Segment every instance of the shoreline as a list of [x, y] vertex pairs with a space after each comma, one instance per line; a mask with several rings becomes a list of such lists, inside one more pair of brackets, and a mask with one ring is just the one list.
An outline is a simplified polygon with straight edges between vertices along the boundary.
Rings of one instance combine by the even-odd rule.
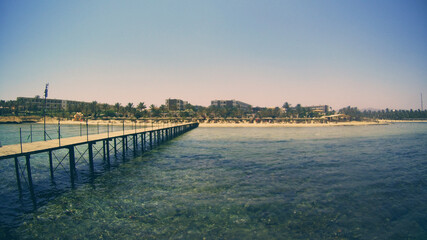
[[[392, 123], [387, 121], [369, 122], [362, 122], [352, 121], [350, 122], [341, 122], [319, 123], [199, 123], [199, 127], [204, 128], [236, 128], [271, 127], [323, 127], [346, 126], [355, 126], [378, 125], [387, 125]], [[123, 121], [119, 120], [89, 120], [87, 125], [119, 125], [119, 126], [123, 125]], [[75, 125], [86, 124], [86, 121], [79, 121], [65, 120], [60, 123], [66, 125]], [[135, 122], [129, 120], [125, 120], [124, 123], [125, 126], [134, 126]], [[153, 124], [149, 122], [137, 122], [136, 125], [139, 126], [143, 125], [147, 126], [151, 126]], [[57, 124], [59, 121], [51, 120], [46, 122], [46, 124]], [[164, 124], [161, 122], [156, 122], [154, 126]], [[164, 123], [165, 127], [166, 126], [172, 123]], [[43, 124], [43, 121], [39, 121], [38, 124]]]
[[[338, 122], [330, 122], [326, 123], [312, 122], [291, 123], [287, 122], [278, 123], [274, 123], [263, 122], [259, 123], [237, 122], [239, 123], [231, 122], [216, 122], [204, 123], [206, 122], [199, 123], [199, 127], [206, 128], [226, 128], [235, 127], [239, 128], [246, 127], [252, 128], [253, 127], [322, 127], [345, 126], [356, 126], [379, 125], [386, 125], [396, 123], [427, 123], [427, 120], [379, 120], [377, 121], [360, 121]], [[43, 119], [36, 119], [33, 117], [26, 119], [19, 119], [16, 117], [8, 117], [6, 121], [0, 121], [0, 124], [15, 124], [30, 123], [43, 124]], [[115, 125], [113, 126], [123, 125], [123, 120], [88, 120], [88, 125]], [[154, 120], [154, 123], [146, 120], [137, 120], [136, 125], [138, 126], [165, 125], [171, 125], [171, 122], [162, 122], [162, 120]], [[61, 125], [75, 125], [86, 124], [86, 121], [61, 120]], [[46, 118], [46, 124], [58, 124], [58, 120], [54, 118]], [[124, 120], [124, 126], [135, 126], [135, 120]], [[182, 123], [186, 123], [190, 121], [183, 121]]]
[[346, 122], [324, 123], [200, 123], [198, 127], [205, 128], [225, 128], [229, 127], [233, 128], [244, 127], [248, 127], [272, 128], [279, 127], [284, 128], [291, 127], [296, 128], [301, 127], [299, 128], [310, 127], [325, 127], [348, 126], [356, 126], [379, 125], [386, 125], [391, 124], [386, 122], [357, 122], [353, 121], [351, 122]]

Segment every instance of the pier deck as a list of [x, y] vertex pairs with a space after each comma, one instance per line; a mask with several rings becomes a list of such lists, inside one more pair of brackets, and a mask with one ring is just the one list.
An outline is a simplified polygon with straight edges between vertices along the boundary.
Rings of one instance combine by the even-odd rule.
[[[79, 168], [76, 166], [80, 159], [87, 157], [89, 167], [90, 175], [94, 177], [94, 161], [97, 156], [102, 158], [108, 168], [110, 165], [110, 152], [116, 159], [119, 148], [121, 150], [122, 160], [125, 161], [127, 150], [133, 151], [134, 156], [149, 150], [192, 129], [198, 127], [198, 123], [189, 123], [170, 126], [146, 128], [141, 129], [125, 130], [98, 134], [56, 139], [47, 141], [42, 141], [11, 145], [6, 145], [0, 148], [0, 159], [14, 159], [15, 171], [19, 194], [22, 195], [23, 184], [28, 187], [34, 205], [36, 205], [36, 196], [32, 177], [31, 156], [38, 153], [47, 153], [49, 162], [50, 176], [53, 181], [54, 174], [59, 165], [65, 169], [65, 165], [64, 161], [68, 156], [69, 162], [69, 166], [68, 173], [70, 177], [71, 187], [75, 186], [76, 175]], [[58, 158], [53, 152], [60, 149], [64, 149], [68, 152], [62, 157]], [[80, 152], [77, 147], [80, 145], [87, 146], [86, 151]], [[102, 142], [102, 147], [96, 148], [93, 146], [98, 142]], [[25, 157], [25, 163], [21, 163], [21, 157]], [[130, 139], [131, 141], [131, 147], [127, 146]]]
[[[95, 142], [114, 138], [118, 137], [127, 136], [135, 134], [147, 133], [159, 130], [170, 128], [170, 127], [159, 127], [135, 129], [122, 131], [116, 131], [108, 133], [95, 134], [57, 139], [27, 143], [22, 143], [22, 152], [21, 149], [21, 144], [7, 145], [0, 147], [0, 160], [2, 159], [13, 158], [18, 156], [22, 156], [30, 154], [34, 154], [51, 150], [84, 144], [91, 142]], [[180, 124], [173, 127], [184, 126], [187, 124]]]

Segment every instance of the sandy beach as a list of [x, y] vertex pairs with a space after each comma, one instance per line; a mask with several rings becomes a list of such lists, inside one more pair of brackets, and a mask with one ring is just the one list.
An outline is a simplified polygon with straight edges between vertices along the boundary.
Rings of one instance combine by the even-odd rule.
[[[90, 125], [99, 125], [104, 126], [108, 125], [121, 126], [124, 124], [126, 126], [135, 126], [139, 127], [148, 126], [159, 127], [163, 126], [165, 127], [179, 124], [177, 123], [168, 123], [156, 122], [150, 123], [152, 122], [137, 121], [135, 124], [135, 121], [128, 120], [122, 121], [124, 120], [88, 120], [87, 124]], [[61, 125], [86, 125], [86, 121], [63, 120], [62, 120], [60, 122]], [[47, 119], [45, 124], [58, 124], [58, 120], [56, 119]], [[37, 122], [37, 124], [44, 124], [43, 120]]]
[[[226, 122], [214, 123], [200, 123], [198, 127], [207, 128], [219, 128], [242, 127], [322, 127], [345, 126], [356, 126], [377, 125], [381, 125], [393, 123], [390, 121], [379, 121], [375, 122], [359, 121], [351, 121], [349, 122], [340, 122], [318, 123], [230, 123]], [[123, 120], [89, 120], [88, 123], [90, 125], [123, 125]], [[83, 121], [61, 120], [61, 125], [74, 125], [87, 124]], [[143, 125], [150, 126], [153, 124], [150, 122], [137, 121], [136, 125], [139, 126]], [[47, 119], [46, 122], [48, 124], [58, 124], [58, 119]], [[131, 126], [135, 125], [134, 121], [129, 120], [125, 120], [124, 123], [127, 126]], [[154, 122], [154, 126], [161, 125], [168, 126], [173, 124], [171, 123]], [[38, 124], [43, 124], [43, 121], [39, 121]]]
[[353, 122], [321, 123], [201, 123], [200, 122], [199, 127], [323, 127], [346, 126], [355, 126], [376, 125], [380, 125], [389, 124], [389, 123], [385, 121], [375, 122], [363, 122], [351, 121]]
[[[287, 123], [273, 123], [263, 122], [259, 123], [237, 122], [239, 123], [232, 122], [200, 123], [199, 127], [206, 128], [212, 128], [247, 127], [322, 127], [345, 126], [356, 126], [377, 125], [381, 125], [406, 122], [407, 123], [412, 123], [427, 122], [427, 120], [380, 120], [376, 121], [350, 121], [321, 123], [317, 122]], [[136, 126], [152, 126], [150, 125], [159, 126], [161, 125], [168, 126], [179, 123], [163, 122], [160, 120], [154, 120], [153, 124], [151, 120], [136, 120]], [[43, 124], [43, 119], [34, 117], [27, 119], [23, 119], [15, 117], [3, 117], [3, 123], [18, 123], [25, 122], [22, 120], [30, 120], [39, 124]], [[88, 125], [123, 125], [123, 120], [88, 120]], [[60, 120], [61, 125], [75, 125], [86, 124], [86, 121]], [[58, 124], [58, 118], [46, 118], [46, 124]], [[135, 126], [135, 120], [124, 120], [124, 126]]]

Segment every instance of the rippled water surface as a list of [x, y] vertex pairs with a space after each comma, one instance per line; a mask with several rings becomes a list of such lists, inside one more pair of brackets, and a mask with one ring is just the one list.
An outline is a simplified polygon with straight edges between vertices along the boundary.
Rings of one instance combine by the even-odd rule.
[[101, 174], [92, 181], [57, 195], [33, 212], [29, 211], [20, 217], [19, 225], [11, 230], [13, 236], [25, 239], [195, 239], [408, 239], [427, 239], [427, 123], [407, 123], [381, 126], [303, 128], [198, 128], [179, 137], [142, 156], [129, 160]]

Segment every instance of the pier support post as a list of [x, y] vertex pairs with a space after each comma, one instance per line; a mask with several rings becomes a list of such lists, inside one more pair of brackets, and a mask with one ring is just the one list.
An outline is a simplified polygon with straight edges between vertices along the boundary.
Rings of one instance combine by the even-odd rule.
[[49, 150], [48, 155], [49, 153], [49, 160], [50, 172], [51, 178], [53, 181], [54, 175], [53, 163], [52, 154], [52, 150]]
[[161, 141], [162, 139], [162, 143], [164, 143], [166, 139], [165, 138], [165, 131], [166, 130], [162, 129], [161, 136], [162, 136]]
[[105, 163], [106, 159], [106, 141], [105, 140], [101, 141], [103, 142], [103, 160]]
[[129, 150], [128, 142], [128, 139], [126, 135], [124, 139], [125, 139], [126, 152], [127, 151]]
[[21, 184], [20, 177], [19, 164], [18, 157], [15, 156], [14, 161], [15, 159], [15, 168], [17, 180], [18, 188], [20, 194], [22, 193], [22, 189]]
[[108, 140], [104, 141], [104, 145], [105, 143], [104, 147], [106, 145], [107, 161], [107, 165], [110, 166], [110, 151], [109, 146], [110, 148], [109, 144], [110, 146], [109, 141], [111, 140], [107, 139]]
[[145, 137], [145, 133], [141, 133], [141, 154], [145, 153], [144, 152], [144, 145]]
[[152, 142], [153, 135], [151, 131], [150, 132], [150, 150], [153, 149], [153, 140]]
[[69, 149], [69, 155], [70, 171], [70, 178], [72, 187], [74, 187], [75, 173], [75, 159], [74, 146], [70, 146]]
[[133, 137], [133, 148], [134, 156], [138, 155], [137, 154], [136, 149], [137, 151], [137, 134], [134, 134]]
[[[89, 142], [88, 145], [89, 162], [90, 172], [93, 176], [94, 173], [94, 169], [93, 156], [93, 143]], [[105, 143], [103, 140], [104, 144], [104, 160], [105, 158]]]
[[125, 161], [125, 154], [127, 146], [124, 145], [128, 145], [124, 143], [126, 142], [124, 141], [126, 141], [127, 144], [127, 137], [123, 136], [122, 139], [122, 151], [123, 161]]
[[33, 185], [31, 170], [30, 161], [30, 154], [28, 154], [25, 156], [26, 158], [27, 174], [28, 178], [28, 182], [31, 195], [33, 199], [35, 199], [35, 195]]
[[114, 138], [114, 153], [116, 159], [117, 157], [117, 149], [116, 138]]

